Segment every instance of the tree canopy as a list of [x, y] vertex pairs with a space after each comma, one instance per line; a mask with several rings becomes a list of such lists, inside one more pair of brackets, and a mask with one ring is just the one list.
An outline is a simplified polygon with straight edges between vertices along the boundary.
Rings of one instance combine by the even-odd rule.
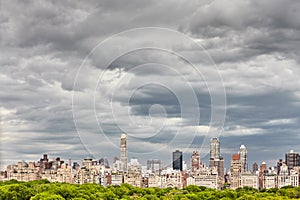
[[13, 199], [22, 200], [38, 200], [42, 199], [51, 200], [62, 200], [66, 199], [71, 200], [81, 200], [85, 199], [92, 200], [101, 199], [105, 200], [124, 199], [156, 200], [161, 199], [161, 200], [198, 199], [209, 199], [213, 200], [218, 199], [226, 200], [231, 199], [250, 199], [293, 199], [300, 198], [300, 187], [286, 187], [279, 189], [257, 190], [249, 187], [239, 188], [235, 190], [226, 189], [222, 190], [209, 189], [202, 186], [198, 187], [192, 185], [188, 186], [183, 189], [163, 188], [137, 188], [128, 184], [124, 184], [120, 186], [114, 186], [104, 187], [97, 184], [84, 184], [80, 185], [76, 184], [60, 183], [51, 183], [47, 180], [43, 180], [26, 182], [19, 182], [14, 180], [4, 182], [0, 182], [0, 200], [15, 200]]

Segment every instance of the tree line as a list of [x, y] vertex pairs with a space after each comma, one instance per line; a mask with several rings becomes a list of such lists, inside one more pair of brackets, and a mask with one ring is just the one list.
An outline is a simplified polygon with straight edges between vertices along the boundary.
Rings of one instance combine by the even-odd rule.
[[208, 188], [201, 186], [196, 186], [192, 185], [188, 186], [183, 189], [165, 188], [140, 188], [134, 187], [128, 184], [123, 184], [120, 186], [110, 186], [106, 187], [96, 184], [83, 184], [51, 183], [47, 180], [42, 180], [26, 182], [21, 182], [14, 180], [9, 180], [11, 181], [0, 182], [0, 200], [37, 200], [41, 199], [46, 200], [86, 200], [84, 199], [93, 200], [101, 199], [106, 200], [125, 199], [156, 200], [168, 200], [191, 199], [193, 200], [204, 199], [214, 200], [219, 199], [225, 200], [234, 199], [246, 199], [244, 200], [260, 199], [264, 200], [271, 199], [296, 199], [300, 198], [300, 187], [293, 187], [289, 186], [278, 189], [274, 188], [266, 190], [258, 190], [248, 187], [239, 188], [235, 190], [228, 189], [218, 190]]

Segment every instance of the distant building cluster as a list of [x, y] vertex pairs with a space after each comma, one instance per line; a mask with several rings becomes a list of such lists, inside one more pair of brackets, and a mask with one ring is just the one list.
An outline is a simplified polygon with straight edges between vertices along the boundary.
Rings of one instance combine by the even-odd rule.
[[104, 186], [115, 185], [119, 185], [126, 183], [138, 187], [158, 187], [163, 188], [172, 187], [181, 188], [190, 185], [204, 186], [210, 188], [221, 189], [225, 187], [233, 189], [246, 186], [258, 189], [280, 188], [287, 185], [299, 186], [300, 159], [299, 154], [291, 150], [285, 157], [285, 162], [281, 158], [275, 167], [268, 168], [264, 162], [259, 167], [257, 163], [254, 163], [252, 172], [248, 168], [248, 153], [245, 145], [241, 145], [237, 153], [232, 155], [230, 166], [230, 170], [226, 171], [224, 167], [224, 160], [220, 153], [220, 142], [218, 138], [212, 138], [210, 141], [210, 152], [209, 167], [201, 162], [200, 156], [198, 151], [194, 150], [191, 155], [189, 166], [183, 160], [183, 153], [179, 150], [174, 151], [172, 155], [172, 167], [163, 167], [161, 160], [156, 159], [148, 160], [146, 166], [141, 165], [137, 158], [132, 158], [128, 163], [127, 137], [126, 134], [122, 134], [120, 142], [120, 159], [116, 156], [111, 167], [106, 157], [99, 160], [88, 158], [83, 159], [80, 165], [70, 160], [67, 163], [59, 158], [49, 160], [46, 154], [37, 162], [29, 162], [21, 161], [16, 164], [8, 165], [6, 171], [0, 172], [0, 180], [4, 181], [13, 179], [21, 181], [26, 181], [46, 179], [52, 182], [64, 182], [76, 184], [91, 183], [97, 183]]
[[300, 166], [299, 153], [295, 153], [292, 149], [290, 152], [285, 154], [285, 162], [281, 159], [278, 161], [276, 166], [274, 167], [267, 167], [266, 163], [263, 162], [260, 167], [260, 170], [257, 169], [258, 167], [256, 163], [253, 164], [253, 171], [254, 169], [258, 175], [259, 173], [259, 187], [266, 188], [266, 189], [273, 188], [279, 188], [290, 185], [293, 186], [299, 186], [299, 182]]

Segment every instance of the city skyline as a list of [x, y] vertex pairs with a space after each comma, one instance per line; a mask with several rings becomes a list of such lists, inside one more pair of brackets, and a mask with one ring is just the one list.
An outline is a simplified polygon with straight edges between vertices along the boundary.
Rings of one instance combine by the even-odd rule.
[[[140, 162], [146, 164], [148, 160], [160, 160], [163, 166], [172, 166], [173, 159], [171, 154], [179, 149], [174, 148], [173, 150], [169, 150], [170, 155], [167, 160], [160, 159], [159, 157], [152, 157], [145, 159], [141, 157], [133, 156], [127, 156], [127, 141], [122, 143], [120, 143], [120, 149], [115, 152], [117, 153], [110, 157], [103, 155], [97, 158], [92, 156], [89, 154], [85, 157], [74, 159], [70, 157], [61, 156], [61, 154], [48, 154], [48, 152], [42, 152], [34, 159], [28, 160], [30, 161], [37, 160], [41, 154], [45, 154], [50, 155], [54, 157], [59, 157], [65, 160], [71, 159], [76, 162], [80, 162], [82, 159], [92, 157], [97, 160], [97, 159], [104, 158], [108, 159], [109, 163], [113, 163], [114, 158], [117, 157], [121, 160], [127, 160], [138, 158]], [[247, 165], [246, 169], [251, 170], [252, 164], [256, 163], [260, 164], [261, 163], [267, 163], [268, 166], [275, 166], [275, 163], [280, 159], [285, 159], [284, 154], [288, 154], [292, 151], [294, 152], [294, 149], [288, 149], [284, 152], [279, 152], [280, 156], [278, 158], [264, 159], [260, 161], [257, 160], [252, 156], [249, 164], [249, 160], [248, 155], [247, 156]], [[241, 148], [246, 148], [244, 144], [241, 144], [239, 148], [238, 145], [233, 152], [227, 156], [224, 162], [224, 166], [227, 170], [230, 166], [230, 162], [232, 154], [241, 152]], [[194, 150], [182, 152], [182, 160], [189, 165], [190, 163], [190, 156], [193, 155], [194, 151], [198, 151], [200, 149], [194, 149]], [[222, 153], [222, 148], [220, 143], [219, 138], [211, 138], [212, 140], [217, 139], [217, 154], [215, 151], [213, 154], [220, 158], [221, 151]], [[6, 166], [13, 163], [21, 160], [23, 161], [27, 161], [26, 159], [22, 159], [20, 157], [15, 160], [5, 163], [1, 164], [0, 171], [5, 169]], [[208, 152], [205, 157], [200, 157], [201, 162], [205, 163], [209, 166], [210, 155]], [[127, 140], [126, 134], [122, 133], [121, 136], [121, 140]], [[213, 146], [210, 144], [210, 153]], [[122, 159], [122, 155], [126, 157]], [[247, 151], [246, 149], [246, 153], [247, 155]], [[252, 154], [250, 151], [250, 155]]]
[[285, 154], [285, 161], [279, 159], [275, 166], [269, 166], [263, 161], [259, 167], [257, 163], [254, 163], [252, 170], [248, 168], [248, 152], [245, 145], [241, 145], [237, 153], [232, 154], [229, 171], [224, 166], [224, 160], [220, 152], [220, 140], [214, 137], [210, 139], [210, 156], [209, 165], [201, 161], [198, 151], [195, 149], [190, 157], [190, 164], [184, 162], [182, 152], [179, 150], [172, 152], [172, 165], [168, 166], [162, 166], [161, 160], [157, 159], [147, 160], [147, 165], [141, 164], [137, 158], [131, 158], [128, 163], [127, 148], [127, 135], [122, 133], [120, 139], [120, 150], [119, 157], [114, 157], [114, 162], [110, 165], [107, 158], [96, 159], [90, 158], [86, 158], [82, 159], [80, 164], [71, 160], [66, 162], [59, 157], [48, 159], [48, 154], [43, 154], [42, 158], [38, 161], [32, 161], [28, 162], [22, 161], [8, 165], [5, 171], [0, 171], [0, 181], [14, 180], [21, 181], [29, 181], [45, 179], [51, 182], [60, 182], [77, 184], [94, 183], [104, 186], [108, 186], [121, 185], [125, 183], [137, 187], [145, 188], [149, 187], [170, 188], [184, 188], [189, 185], [202, 186], [221, 190], [225, 188], [235, 189], [243, 187], [251, 187], [255, 189], [260, 189], [281, 188], [287, 186], [299, 187], [300, 183], [300, 154], [290, 150], [290, 152]]
[[[193, 151], [189, 158], [190, 163], [183, 159], [183, 152], [177, 149], [171, 153], [172, 155], [171, 164], [163, 166], [161, 166], [163, 160], [157, 159], [147, 159], [147, 169], [148, 165], [154, 168], [153, 164], [159, 164], [159, 168], [164, 167], [171, 167], [176, 170], [183, 171], [183, 165], [185, 164], [192, 172], [199, 170], [201, 165], [207, 166], [201, 159], [198, 151], [196, 150]], [[120, 147], [119, 156], [114, 156], [114, 164], [116, 161], [120, 161], [119, 165], [120, 171], [127, 171], [127, 165], [133, 160], [136, 160], [138, 163], [138, 158], [134, 157], [130, 157], [130, 162], [129, 161], [127, 153], [127, 135], [124, 133], [122, 133], [120, 139]], [[282, 166], [282, 162], [286, 164], [288, 168], [288, 170], [292, 170], [294, 166], [300, 166], [300, 154], [291, 149], [289, 152], [285, 153], [285, 161], [281, 158], [277, 159], [277, 165], [271, 166], [272, 167], [278, 168]], [[248, 155], [247, 148], [242, 144], [237, 152], [233, 153], [231, 160], [239, 160], [241, 173], [245, 173], [251, 170], [248, 163]], [[216, 161], [223, 160], [223, 158], [220, 154], [220, 139], [215, 137], [210, 139], [210, 161]], [[95, 158], [86, 157], [81, 159], [81, 161], [88, 160], [99, 160], [99, 164], [109, 168], [110, 165], [107, 157]], [[41, 161], [48, 161], [48, 154], [43, 154], [43, 158], [41, 158]], [[253, 164], [253, 171], [258, 170], [258, 165], [255, 161]], [[219, 166], [209, 163], [209, 168], [217, 167]], [[69, 165], [71, 165], [72, 158], [69, 158]], [[262, 165], [267, 165], [263, 160]], [[60, 157], [56, 157], [55, 160], [60, 159]], [[223, 166], [221, 167], [225, 169], [227, 167]], [[75, 164], [77, 161], [72, 160]], [[25, 160], [20, 161], [25, 163]], [[29, 162], [34, 162], [33, 160]]]
[[300, 22], [300, 2], [291, 0], [285, 1], [235, 1], [217, 0], [165, 1], [158, 4], [155, 0], [145, 1], [114, 1], [104, 0], [98, 1], [46, 2], [20, 2], [14, 1], [1, 1], [0, 48], [0, 167], [21, 160], [37, 160], [41, 153], [77, 160], [87, 157], [108, 157], [111, 164], [113, 157], [119, 154], [120, 133], [126, 133], [129, 146], [126, 150], [126, 158], [139, 157], [144, 164], [147, 159], [159, 159], [172, 163], [172, 152], [178, 149], [183, 152], [183, 159], [187, 161], [194, 150], [198, 150], [201, 160], [209, 164], [210, 154], [210, 138], [217, 137], [221, 142], [220, 155], [224, 158], [225, 166], [230, 166], [231, 155], [237, 152], [242, 144], [246, 146], [248, 168], [255, 162], [271, 165], [292, 149], [296, 152], [300, 152], [299, 140], [300, 136]]
[[[127, 166], [131, 160], [135, 160], [148, 167], [150, 161], [155, 163], [159, 163], [161, 169], [169, 167], [172, 167], [173, 169], [183, 171], [183, 165], [187, 165], [185, 167], [194, 171], [193, 168], [199, 170], [201, 165], [211, 168], [215, 166], [220, 176], [224, 176], [229, 171], [233, 157], [239, 156], [238, 160], [240, 161], [241, 165], [241, 173], [244, 173], [255, 170], [254, 165], [262, 164], [263, 165], [269, 166], [269, 168], [276, 167], [278, 168], [278, 162], [284, 162], [288, 166], [288, 170], [292, 170], [294, 166], [300, 166], [300, 154], [291, 149], [282, 157], [277, 159], [273, 164], [266, 164], [265, 160], [260, 163], [254, 162], [249, 165], [248, 160], [248, 155], [247, 148], [242, 144], [239, 149], [231, 154], [231, 158], [225, 163], [230, 163], [228, 166], [224, 164], [224, 159], [221, 155], [221, 144], [219, 138], [214, 138], [216, 137], [210, 139], [210, 154], [209, 159], [206, 164], [206, 159], [201, 158], [197, 150], [193, 150], [193, 152], [189, 155], [186, 151], [184, 156], [183, 152], [177, 149], [171, 152], [170, 161], [166, 161], [159, 158], [146, 159], [146, 162], [139, 162], [143, 160], [138, 157], [128, 157], [127, 152], [127, 136], [125, 133], [121, 133], [120, 142], [119, 155], [115, 155], [114, 158], [100, 157], [102, 158], [94, 158], [86, 157], [79, 160], [74, 160], [71, 158], [66, 159], [59, 156], [53, 158], [59, 158], [63, 160], [69, 160], [69, 165], [71, 161], [77, 163], [87, 159], [99, 160], [99, 162], [106, 166], [110, 166], [117, 161], [121, 161], [117, 163], [121, 171], [127, 171]], [[13, 162], [3, 165], [3, 169], [0, 170], [5, 171], [7, 166], [13, 164]], [[196, 166], [198, 165], [198, 167], [193, 166], [194, 158], [198, 159]], [[47, 153], [43, 155], [43, 160], [47, 159]], [[219, 164], [220, 160], [223, 161], [221, 165]], [[21, 160], [22, 162], [26, 162], [26, 160]], [[29, 160], [29, 162], [34, 162], [33, 160]], [[221, 167], [222, 171], [219, 171]]]

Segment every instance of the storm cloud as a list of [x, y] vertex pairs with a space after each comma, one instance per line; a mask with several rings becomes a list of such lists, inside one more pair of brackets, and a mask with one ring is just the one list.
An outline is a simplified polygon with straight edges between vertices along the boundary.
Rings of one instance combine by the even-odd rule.
[[[176, 149], [185, 150], [184, 158], [188, 163], [191, 152], [195, 149], [200, 150], [204, 160], [207, 161], [207, 140], [212, 136], [220, 136], [222, 154], [228, 166], [230, 155], [237, 152], [240, 145], [244, 144], [248, 149], [249, 163], [266, 161], [270, 165], [274, 165], [276, 160], [283, 157], [291, 148], [299, 153], [300, 109], [300, 2], [295, 0], [239, 1], [211, 0], [195, 1], [111, 1], [107, 0], [95, 1], [10, 1], [2, 0], [0, 4], [0, 100], [1, 122], [1, 164], [4, 165], [21, 160], [38, 160], [44, 152], [54, 157], [60, 156], [64, 159], [80, 160], [87, 156], [112, 158], [119, 155], [119, 138], [122, 132], [128, 133], [129, 156], [139, 158], [143, 164], [148, 159], [162, 159], [166, 166], [171, 162], [171, 152]], [[142, 30], [152, 30], [142, 27], [159, 27], [166, 30], [170, 29], [192, 39], [193, 43], [183, 39], [179, 41], [171, 35]], [[215, 106], [226, 91], [226, 114], [224, 123], [216, 120], [211, 123], [211, 118], [222, 119], [218, 114], [222, 108]], [[110, 38], [114, 39], [107, 48], [99, 49], [99, 44], [105, 44]], [[118, 33], [137, 28], [130, 36]], [[109, 57], [116, 58], [105, 66], [103, 61]], [[117, 57], [121, 51], [132, 48], [132, 50]], [[168, 50], [154, 47], [164, 44]], [[196, 48], [197, 44], [202, 48], [201, 54]], [[222, 82], [216, 81], [217, 76], [222, 77]], [[213, 91], [220, 98], [212, 98]], [[140, 45], [148, 48], [135, 49]]]

